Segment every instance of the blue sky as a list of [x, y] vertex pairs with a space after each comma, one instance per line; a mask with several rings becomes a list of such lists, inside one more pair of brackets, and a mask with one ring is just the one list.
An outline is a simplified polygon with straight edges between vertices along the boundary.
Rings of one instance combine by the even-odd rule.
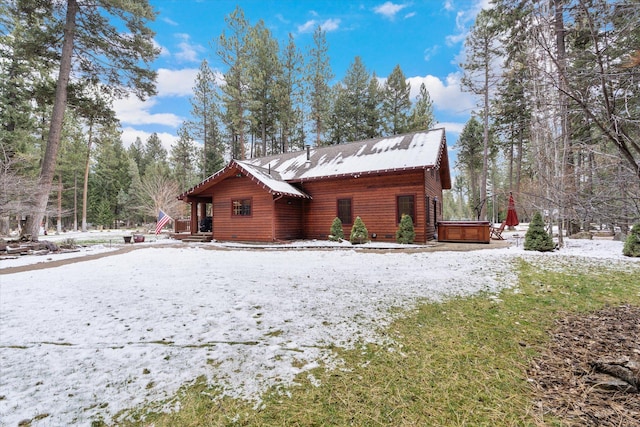
[[158, 72], [158, 95], [144, 102], [132, 98], [116, 101], [115, 108], [122, 125], [124, 145], [128, 146], [139, 136], [144, 142], [152, 132], [157, 132], [167, 149], [177, 139], [176, 134], [179, 125], [190, 117], [189, 99], [200, 62], [205, 58], [214, 70], [225, 71], [215, 54], [212, 44], [226, 28], [225, 18], [239, 5], [252, 26], [261, 18], [278, 41], [285, 43], [290, 33], [294, 36], [297, 47], [303, 51], [311, 46], [313, 30], [319, 25], [325, 30], [335, 83], [343, 78], [346, 71], [356, 56], [360, 56], [367, 69], [384, 79], [399, 64], [412, 87], [412, 96], [416, 95], [423, 81], [433, 99], [436, 119], [447, 131], [447, 139], [450, 146], [455, 143], [475, 104], [473, 96], [460, 90], [461, 71], [458, 65], [464, 58], [464, 38], [477, 13], [488, 4], [488, 0], [416, 0], [412, 1], [286, 0], [275, 1], [263, 0], [149, 0], [159, 13], [156, 21], [151, 24], [156, 33], [156, 41], [162, 52], [154, 65]]

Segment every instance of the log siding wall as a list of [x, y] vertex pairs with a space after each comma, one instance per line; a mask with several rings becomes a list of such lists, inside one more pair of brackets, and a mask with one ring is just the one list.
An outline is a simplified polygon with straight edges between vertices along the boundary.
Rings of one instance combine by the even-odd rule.
[[288, 240], [301, 239], [304, 237], [303, 226], [303, 202], [301, 199], [289, 198], [282, 198], [274, 201], [274, 232], [276, 240]]
[[[257, 184], [246, 177], [233, 177], [224, 180], [214, 187], [213, 202], [213, 237], [218, 240], [229, 241], [274, 241], [273, 228], [273, 197]], [[232, 200], [252, 199], [251, 216], [232, 215]]]
[[[304, 213], [304, 239], [327, 239], [332, 221], [336, 216], [338, 199], [348, 198], [352, 199], [352, 210], [353, 218], [360, 216], [367, 227], [371, 240], [394, 242], [397, 229], [397, 195], [415, 195], [416, 218], [414, 224], [416, 235], [416, 242], [425, 242], [433, 237], [434, 227], [432, 221], [427, 221], [427, 195], [441, 197], [442, 191], [435, 179], [431, 179], [431, 173], [420, 170], [404, 173], [309, 182], [303, 183], [300, 187], [314, 199], [305, 202]], [[350, 235], [351, 225], [342, 225], [345, 237]], [[373, 232], [378, 237], [372, 238]]]
[[[435, 238], [436, 232], [437, 222], [441, 220], [442, 216], [442, 205], [443, 193], [439, 170], [424, 170], [424, 192], [426, 197], [425, 200], [425, 211], [427, 214], [425, 225], [426, 240], [431, 240]], [[434, 200], [437, 196], [436, 208], [435, 217], [434, 214]]]
[[[395, 234], [398, 228], [397, 196], [414, 195], [416, 243], [424, 243], [434, 238], [437, 222], [441, 216], [442, 191], [439, 171], [419, 170], [408, 172], [373, 176], [353, 177], [304, 182], [296, 185], [313, 199], [301, 199], [285, 197], [276, 197], [247, 177], [230, 176], [217, 184], [208, 192], [200, 195], [212, 199], [213, 238], [224, 241], [258, 241], [267, 242], [300, 239], [313, 239], [326, 240], [333, 220], [337, 215], [337, 199], [350, 199], [353, 219], [360, 216], [367, 227], [372, 241], [395, 242]], [[232, 200], [252, 199], [251, 216], [232, 216]], [[347, 239], [351, 231], [351, 224], [345, 224], [342, 228]], [[434, 197], [439, 198], [436, 208], [437, 218], [433, 215]]]

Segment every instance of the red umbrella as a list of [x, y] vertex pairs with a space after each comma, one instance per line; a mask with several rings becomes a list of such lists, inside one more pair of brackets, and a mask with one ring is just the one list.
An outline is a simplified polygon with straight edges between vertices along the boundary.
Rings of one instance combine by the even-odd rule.
[[513, 227], [519, 224], [519, 219], [518, 221], [517, 213], [515, 207], [515, 203], [511, 192], [510, 194], [507, 215], [505, 225], [509, 227]]

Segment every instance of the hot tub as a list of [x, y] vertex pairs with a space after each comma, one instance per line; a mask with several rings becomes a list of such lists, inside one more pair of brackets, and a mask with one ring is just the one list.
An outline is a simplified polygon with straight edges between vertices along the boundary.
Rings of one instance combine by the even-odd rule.
[[443, 221], [438, 223], [438, 241], [447, 242], [481, 243], [490, 243], [490, 223], [487, 221]]

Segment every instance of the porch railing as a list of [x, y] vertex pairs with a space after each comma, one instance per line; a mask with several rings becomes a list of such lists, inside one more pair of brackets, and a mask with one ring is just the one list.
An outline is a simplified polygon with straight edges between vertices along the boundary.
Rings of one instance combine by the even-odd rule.
[[187, 219], [176, 219], [174, 222], [174, 230], [176, 233], [191, 232], [190, 228], [191, 222], [190, 218], [185, 218]]

